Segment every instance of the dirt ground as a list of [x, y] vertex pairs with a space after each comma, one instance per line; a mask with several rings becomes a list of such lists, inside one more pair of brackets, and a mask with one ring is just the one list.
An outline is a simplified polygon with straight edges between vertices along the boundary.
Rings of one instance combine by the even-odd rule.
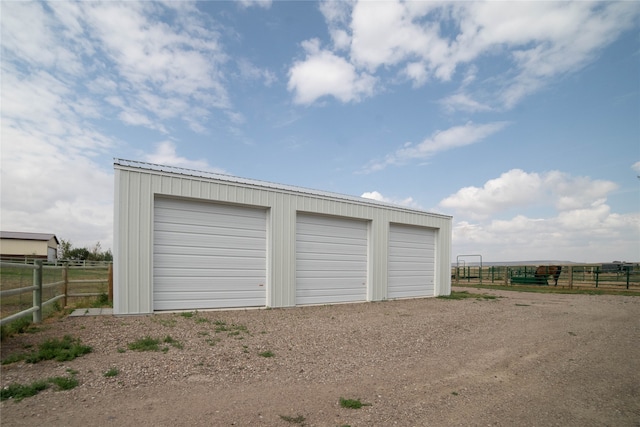
[[[640, 426], [640, 297], [560, 295], [470, 289], [469, 292], [490, 294], [498, 299], [424, 299], [283, 309], [222, 311], [127, 317], [71, 317], [50, 321], [38, 332], [18, 335], [2, 343], [2, 359], [17, 352], [29, 351], [48, 338], [70, 335], [93, 347], [93, 352], [69, 362], [14, 363], [2, 366], [2, 386], [58, 376], [75, 376], [81, 384], [69, 391], [56, 391], [54, 387], [19, 402], [8, 400], [0, 403], [1, 426], [110, 426], [481, 426]], [[175, 339], [174, 345], [160, 344], [164, 351], [142, 352], [130, 350], [127, 345], [145, 336]], [[339, 398], [358, 399], [367, 405], [359, 409], [341, 408]], [[105, 378], [104, 373], [113, 367], [117, 375]]]

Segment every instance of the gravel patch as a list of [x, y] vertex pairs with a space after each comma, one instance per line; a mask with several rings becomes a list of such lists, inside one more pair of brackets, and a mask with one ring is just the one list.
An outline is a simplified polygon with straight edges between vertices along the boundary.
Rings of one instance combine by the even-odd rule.
[[[2, 425], [60, 425], [179, 426], [246, 425], [277, 426], [368, 426], [485, 425], [640, 426], [640, 297], [539, 294], [484, 290], [469, 290], [498, 297], [492, 300], [480, 299], [448, 300], [436, 298], [280, 309], [191, 312], [119, 317], [114, 316], [76, 317], [48, 320], [38, 332], [15, 336], [2, 343], [1, 356], [29, 351], [45, 340], [70, 335], [93, 348], [92, 353], [68, 362], [14, 363], [2, 366], [1, 386], [31, 382], [57, 376], [76, 376], [80, 386], [68, 391], [47, 390], [18, 402], [8, 400], [0, 403]], [[128, 345], [146, 336], [160, 340], [159, 351], [133, 351]], [[358, 399], [368, 404], [359, 409], [341, 408], [339, 398]]]

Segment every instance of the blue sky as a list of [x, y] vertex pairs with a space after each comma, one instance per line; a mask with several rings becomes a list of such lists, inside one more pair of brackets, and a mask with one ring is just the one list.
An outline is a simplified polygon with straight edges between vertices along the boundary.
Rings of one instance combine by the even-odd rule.
[[277, 1], [201, 2], [1, 2], [1, 229], [9, 231], [51, 232], [77, 246], [113, 245], [113, 157], [203, 170], [371, 198], [454, 216], [452, 259], [461, 254], [481, 254], [486, 261], [563, 260], [579, 262], [640, 261], [640, 3], [636, 2], [281, 2]]

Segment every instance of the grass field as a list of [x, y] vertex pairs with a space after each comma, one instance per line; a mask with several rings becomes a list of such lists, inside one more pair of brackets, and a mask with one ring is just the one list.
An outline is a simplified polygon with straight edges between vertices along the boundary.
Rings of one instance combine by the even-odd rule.
[[[68, 285], [67, 294], [84, 294], [88, 293], [107, 294], [108, 290], [108, 266], [102, 267], [69, 267], [67, 275]], [[33, 274], [34, 270], [22, 267], [8, 267], [2, 266], [0, 270], [0, 291], [28, 287], [34, 284]], [[31, 307], [33, 303], [33, 295], [31, 290], [20, 294], [2, 297], [0, 301], [0, 317], [5, 317]], [[42, 284], [45, 285], [63, 281], [64, 267], [44, 266], [42, 273]], [[73, 307], [89, 306], [97, 297], [92, 297], [67, 297], [67, 305]], [[43, 290], [43, 302], [64, 293], [64, 284]], [[44, 316], [62, 307], [62, 300], [56, 307], [52, 306], [46, 307]], [[98, 282], [82, 283], [87, 280], [100, 280]]]

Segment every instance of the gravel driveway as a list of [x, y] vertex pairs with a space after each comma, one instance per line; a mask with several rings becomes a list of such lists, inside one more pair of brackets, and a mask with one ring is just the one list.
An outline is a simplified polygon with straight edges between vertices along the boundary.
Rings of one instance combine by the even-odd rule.
[[[18, 402], [7, 400], [0, 405], [2, 426], [34, 425], [73, 426], [101, 425], [126, 426], [443, 426], [468, 425], [527, 426], [640, 426], [640, 297], [539, 294], [470, 289], [474, 292], [499, 297], [495, 299], [424, 299], [282, 309], [196, 312], [124, 317], [109, 316], [66, 318], [47, 322], [40, 332], [18, 335], [2, 343], [2, 358], [34, 348], [46, 339], [70, 334], [93, 348], [92, 353], [68, 362], [15, 363], [2, 366], [1, 384], [25, 383], [57, 376], [75, 376], [81, 384], [69, 391], [47, 390]], [[160, 350], [140, 352], [129, 349], [129, 344], [147, 336], [161, 340]], [[368, 404], [359, 409], [341, 408], [340, 397]], [[110, 369], [118, 375], [104, 377]]]

